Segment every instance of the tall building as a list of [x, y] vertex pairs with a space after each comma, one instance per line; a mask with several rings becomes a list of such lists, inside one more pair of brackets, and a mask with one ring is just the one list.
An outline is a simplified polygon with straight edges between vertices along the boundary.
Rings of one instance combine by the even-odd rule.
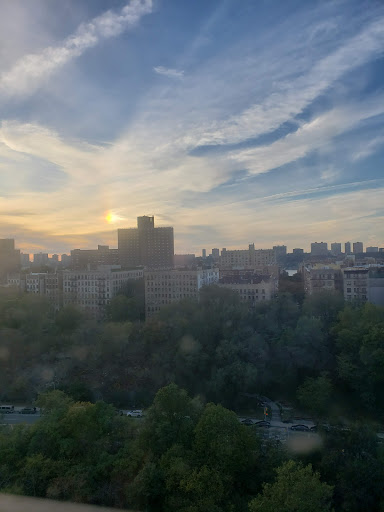
[[332, 243], [331, 246], [331, 254], [335, 256], [336, 256], [340, 255], [342, 251], [341, 250], [341, 243]]
[[172, 227], [154, 227], [154, 217], [143, 216], [137, 218], [137, 228], [118, 229], [118, 248], [119, 262], [122, 268], [130, 268], [139, 266], [143, 266], [149, 269], [173, 268], [174, 264], [174, 233]]
[[304, 249], [300, 248], [294, 248], [292, 252], [292, 254], [297, 255], [303, 255], [304, 253]]
[[205, 259], [206, 257], [206, 249], [202, 249], [202, 258]]
[[71, 262], [71, 256], [67, 254], [61, 254], [61, 264], [62, 268], [66, 268], [70, 266]]
[[370, 246], [366, 248], [366, 252], [369, 253], [377, 253], [379, 252], [379, 248], [376, 246]]
[[207, 286], [219, 282], [219, 269], [206, 269], [204, 270], [161, 270], [145, 271], [144, 275], [145, 287], [145, 306], [146, 316], [148, 317], [153, 315], [169, 304], [188, 298], [198, 299], [199, 291], [202, 286]]
[[287, 254], [287, 247], [284, 245], [280, 246], [273, 246], [273, 250], [276, 263], [277, 262], [282, 262]]
[[354, 242], [353, 245], [353, 253], [356, 254], [360, 254], [364, 252], [363, 249], [363, 243], [361, 242]]
[[30, 265], [30, 255], [25, 253], [20, 253], [20, 262], [22, 267], [29, 267]]
[[345, 249], [345, 255], [350, 255], [351, 253], [351, 244], [350, 242], [346, 242], [344, 245]]
[[220, 249], [218, 248], [213, 248], [212, 251], [212, 257], [214, 261], [217, 261], [220, 257]]
[[0, 239], [0, 283], [6, 282], [8, 273], [15, 272], [20, 268], [20, 250], [15, 249], [15, 244], [14, 239]]
[[311, 256], [327, 256], [328, 254], [328, 244], [325, 242], [313, 242], [315, 243], [311, 243]]
[[44, 253], [40, 252], [33, 255], [33, 262], [34, 266], [40, 266], [47, 265], [49, 264], [49, 260], [48, 253]]

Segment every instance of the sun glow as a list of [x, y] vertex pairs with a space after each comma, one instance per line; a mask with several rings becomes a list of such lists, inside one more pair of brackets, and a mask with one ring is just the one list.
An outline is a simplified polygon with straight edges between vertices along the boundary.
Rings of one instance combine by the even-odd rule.
[[120, 217], [112, 212], [108, 212], [105, 217], [106, 222], [110, 224], [117, 222], [119, 219], [120, 221]]

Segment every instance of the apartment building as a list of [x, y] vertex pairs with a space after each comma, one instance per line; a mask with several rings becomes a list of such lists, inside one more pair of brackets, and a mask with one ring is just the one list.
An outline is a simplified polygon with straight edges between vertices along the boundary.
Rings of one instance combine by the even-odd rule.
[[7, 274], [10, 273], [15, 272], [20, 269], [20, 250], [15, 249], [15, 243], [14, 239], [0, 239], [0, 283], [7, 283]]
[[276, 249], [255, 249], [254, 244], [250, 244], [248, 250], [228, 250], [225, 248], [222, 249], [220, 263], [220, 268], [254, 268], [268, 265], [272, 265], [276, 263]]
[[372, 265], [374, 266], [355, 267], [351, 267], [343, 269], [344, 283], [344, 296], [345, 300], [363, 303], [368, 301], [376, 305], [384, 306], [384, 265]]
[[315, 243], [311, 243], [311, 256], [327, 256], [328, 254], [328, 244], [325, 242], [313, 242]]
[[134, 266], [142, 266], [149, 269], [169, 269], [174, 267], [174, 233], [172, 227], [155, 227], [154, 222], [154, 217], [144, 216], [137, 218], [137, 228], [118, 229], [118, 244], [119, 262], [122, 268], [130, 268]]
[[271, 300], [278, 293], [278, 280], [270, 275], [254, 275], [247, 277], [224, 277], [219, 280], [219, 285], [223, 287], [228, 288], [238, 293], [241, 301], [248, 304], [249, 308], [254, 308], [259, 302]]
[[37, 273], [32, 272], [25, 274], [8, 274], [7, 285], [16, 287], [21, 291], [30, 294], [40, 295], [45, 297], [57, 311], [62, 305], [62, 279], [60, 274], [54, 273]]
[[105, 308], [110, 302], [110, 301], [128, 281], [143, 278], [143, 272], [141, 269], [131, 270], [123, 270], [118, 266], [109, 266], [101, 266], [96, 270], [63, 271], [63, 306], [73, 304], [88, 312], [91, 316], [98, 317], [103, 315]]
[[[71, 269], [76, 270], [96, 270], [101, 265], [119, 265], [118, 249], [111, 249], [106, 245], [98, 245], [98, 249], [77, 249], [71, 250], [71, 255], [70, 259]], [[64, 266], [65, 259], [62, 254], [62, 261]]]
[[302, 270], [304, 281], [304, 287], [305, 293], [311, 295], [323, 291], [329, 291], [343, 293], [343, 275], [339, 266], [337, 265], [326, 265], [316, 264], [312, 265], [309, 264], [303, 265]]
[[200, 269], [198, 270], [156, 270], [144, 272], [145, 290], [145, 304], [146, 316], [149, 317], [161, 310], [166, 305], [188, 298], [198, 299], [199, 290], [202, 286], [206, 286], [218, 283], [219, 279], [219, 269]]

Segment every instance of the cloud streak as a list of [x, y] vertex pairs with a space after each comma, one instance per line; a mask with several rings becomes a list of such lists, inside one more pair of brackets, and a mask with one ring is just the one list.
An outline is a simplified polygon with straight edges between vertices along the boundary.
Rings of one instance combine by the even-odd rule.
[[27, 55], [20, 59], [11, 69], [0, 76], [0, 94], [8, 96], [18, 96], [32, 93], [41, 86], [50, 75], [70, 61], [82, 55], [86, 50], [95, 46], [102, 40], [117, 36], [127, 29], [136, 25], [142, 17], [152, 11], [152, 0], [132, 0], [118, 12], [108, 11], [86, 23], [81, 24], [74, 34], [65, 39], [61, 45], [46, 48], [40, 53]]
[[158, 74], [163, 75], [169, 78], [175, 78], [180, 79], [184, 77], [184, 70], [179, 70], [171, 68], [167, 68], [162, 66], [158, 66], [153, 68], [154, 72]]

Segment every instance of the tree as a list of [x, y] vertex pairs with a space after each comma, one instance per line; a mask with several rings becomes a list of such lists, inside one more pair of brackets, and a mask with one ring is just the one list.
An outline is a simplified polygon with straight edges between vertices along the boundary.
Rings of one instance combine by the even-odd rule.
[[306, 410], [312, 413], [317, 418], [324, 416], [330, 403], [330, 401], [332, 390], [332, 384], [326, 373], [323, 373], [322, 375], [316, 378], [307, 378], [302, 385], [298, 388], [296, 396], [301, 406]]
[[290, 460], [277, 469], [277, 480], [272, 484], [268, 483], [264, 484], [262, 494], [251, 501], [249, 508], [251, 512], [326, 512], [331, 510], [331, 503], [333, 491], [332, 486], [321, 482], [319, 473], [313, 471], [311, 465], [303, 466]]

